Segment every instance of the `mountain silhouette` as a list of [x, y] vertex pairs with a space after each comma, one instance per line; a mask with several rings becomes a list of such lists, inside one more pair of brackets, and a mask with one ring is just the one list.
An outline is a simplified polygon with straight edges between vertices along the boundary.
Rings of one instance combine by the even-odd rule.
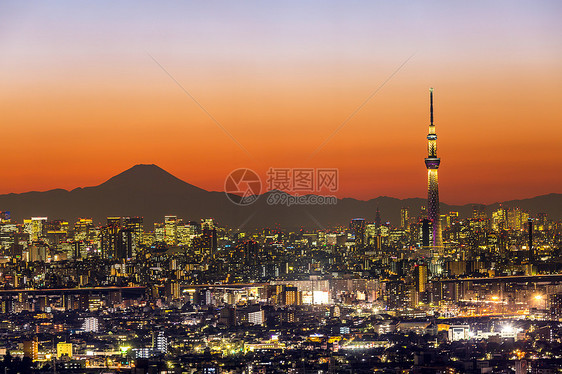
[[160, 190], [159, 185], [164, 185], [168, 189], [176, 190], [184, 192], [189, 189], [192, 193], [201, 193], [206, 191], [183, 181], [154, 164], [139, 164], [111, 178], [97, 187], [106, 191], [123, 189], [132, 190], [151, 191]]
[[[289, 229], [323, 229], [340, 225], [347, 226], [352, 218], [361, 217], [373, 222], [378, 207], [383, 221], [389, 221], [394, 225], [400, 225], [400, 208], [409, 207], [411, 216], [418, 216], [426, 200], [421, 198], [400, 199], [384, 196], [366, 201], [349, 198], [339, 199], [335, 205], [268, 205], [268, 196], [281, 193], [277, 191], [271, 191], [261, 195], [255, 203], [247, 206], [240, 206], [232, 203], [225, 193], [207, 191], [183, 181], [155, 165], [136, 165], [97, 186], [68, 190], [58, 189], [42, 192], [32, 192], [0, 195], [0, 211], [9, 211], [17, 222], [33, 216], [45, 216], [52, 220], [63, 219], [73, 224], [80, 218], [92, 218], [96, 224], [104, 224], [108, 216], [144, 216], [145, 231], [153, 231], [153, 222], [163, 222], [165, 215], [175, 215], [186, 220], [198, 220], [202, 218], [214, 218], [218, 224], [235, 229], [252, 229], [270, 227]], [[549, 219], [561, 219], [562, 194], [552, 194], [527, 199], [502, 202], [503, 207], [519, 207], [534, 215], [541, 212], [547, 213]], [[462, 217], [470, 217], [473, 205], [454, 206], [441, 203], [441, 212], [458, 211]], [[496, 203], [484, 207], [488, 215], [500, 205]]]

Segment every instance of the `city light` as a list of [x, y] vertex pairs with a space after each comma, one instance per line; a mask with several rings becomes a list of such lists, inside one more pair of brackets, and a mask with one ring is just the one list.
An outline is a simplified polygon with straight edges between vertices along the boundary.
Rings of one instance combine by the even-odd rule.
[[120, 346], [119, 348], [122, 354], [124, 354], [128, 352], [131, 348], [130, 346]]
[[502, 333], [513, 333], [515, 331], [513, 326], [511, 325], [504, 325], [502, 328]]

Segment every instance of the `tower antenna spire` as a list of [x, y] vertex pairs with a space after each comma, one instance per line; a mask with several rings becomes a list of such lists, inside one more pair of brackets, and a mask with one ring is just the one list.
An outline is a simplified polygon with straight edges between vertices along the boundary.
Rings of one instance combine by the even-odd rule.
[[428, 89], [430, 90], [430, 125], [433, 126], [433, 121], [434, 123], [433, 116], [433, 88]]

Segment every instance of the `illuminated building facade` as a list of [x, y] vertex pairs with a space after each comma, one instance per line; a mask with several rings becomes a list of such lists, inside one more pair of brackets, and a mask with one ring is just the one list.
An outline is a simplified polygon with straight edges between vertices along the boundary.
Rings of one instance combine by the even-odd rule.
[[123, 224], [126, 229], [133, 231], [135, 240], [135, 244], [138, 245], [142, 244], [143, 234], [144, 230], [143, 217], [125, 217], [123, 220]]
[[30, 219], [24, 219], [24, 232], [29, 234], [29, 242], [37, 241], [43, 234], [43, 227], [47, 220], [47, 217], [33, 217]]
[[63, 356], [67, 356], [68, 358], [72, 358], [73, 354], [73, 347], [72, 343], [63, 342], [59, 342], [58, 344], [57, 342], [57, 358], [59, 358], [59, 359]]
[[24, 357], [28, 357], [34, 361], [38, 360], [38, 339], [36, 336], [31, 340], [24, 341], [23, 346]]
[[83, 330], [86, 332], [95, 332], [95, 333], [99, 332], [99, 323], [97, 318], [95, 317], [88, 317], [84, 319]]
[[425, 292], [427, 288], [428, 278], [428, 270], [427, 265], [423, 264], [419, 265], [416, 265], [414, 269], [414, 278], [416, 290], [418, 292]]
[[166, 336], [163, 331], [153, 331], [152, 334], [152, 348], [158, 352], [165, 354], [168, 352], [168, 341]]
[[403, 229], [409, 229], [409, 208], [405, 207], [401, 209], [400, 214], [400, 227]]
[[187, 223], [189, 224], [182, 224], [177, 227], [177, 235], [178, 245], [185, 245], [189, 246], [192, 242], [192, 239], [196, 236], [197, 232], [197, 226]]
[[172, 246], [177, 244], [177, 227], [178, 221], [177, 216], [165, 216], [165, 243]]
[[443, 248], [442, 233], [440, 218], [438, 180], [438, 170], [440, 163], [440, 158], [437, 157], [437, 136], [435, 130], [435, 126], [433, 122], [433, 88], [430, 88], [430, 119], [429, 132], [427, 136], [428, 142], [428, 157], [424, 159], [428, 173], [428, 207], [427, 216], [432, 226], [432, 246], [434, 251], [442, 255]]
[[355, 238], [355, 244], [358, 248], [364, 245], [365, 231], [365, 219], [361, 218], [356, 218], [351, 220], [350, 225], [350, 229], [352, 232]]
[[95, 227], [92, 219], [86, 218], [81, 218], [74, 224], [74, 240], [76, 241], [89, 240], [90, 232], [95, 231]]

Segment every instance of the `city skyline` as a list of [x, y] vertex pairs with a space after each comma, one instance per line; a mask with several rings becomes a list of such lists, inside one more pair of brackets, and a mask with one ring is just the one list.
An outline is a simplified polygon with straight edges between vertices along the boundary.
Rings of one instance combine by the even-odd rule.
[[[440, 200], [449, 204], [488, 203], [560, 192], [561, 178], [556, 171], [562, 159], [557, 149], [561, 138], [559, 108], [561, 70], [560, 26], [554, 16], [561, 5], [554, 2], [513, 5], [506, 3], [450, 7], [439, 1], [423, 7], [356, 3], [354, 7], [295, 3], [273, 9], [256, 3], [208, 5], [186, 3], [176, 8], [169, 3], [156, 7], [144, 2], [140, 11], [130, 13], [125, 5], [92, 4], [85, 8], [61, 3], [23, 5], [4, 2], [1, 13], [4, 26], [0, 43], [4, 50], [0, 75], [5, 83], [0, 102], [7, 154], [0, 193], [94, 186], [134, 164], [157, 164], [182, 179], [207, 190], [223, 190], [224, 178], [233, 170], [244, 166], [257, 171], [264, 180], [268, 167], [328, 167], [340, 169], [341, 184], [336, 196], [366, 200], [380, 196], [404, 198], [425, 196], [424, 170], [419, 160], [425, 152], [421, 139], [427, 115], [425, 91], [431, 86], [439, 88], [440, 154], [448, 160], [442, 166]], [[487, 164], [475, 161], [477, 154], [487, 154]], [[179, 82], [205, 110], [182, 91]], [[222, 128], [232, 135], [242, 147], [232, 140]], [[392, 160], [392, 170], [385, 167]]]

